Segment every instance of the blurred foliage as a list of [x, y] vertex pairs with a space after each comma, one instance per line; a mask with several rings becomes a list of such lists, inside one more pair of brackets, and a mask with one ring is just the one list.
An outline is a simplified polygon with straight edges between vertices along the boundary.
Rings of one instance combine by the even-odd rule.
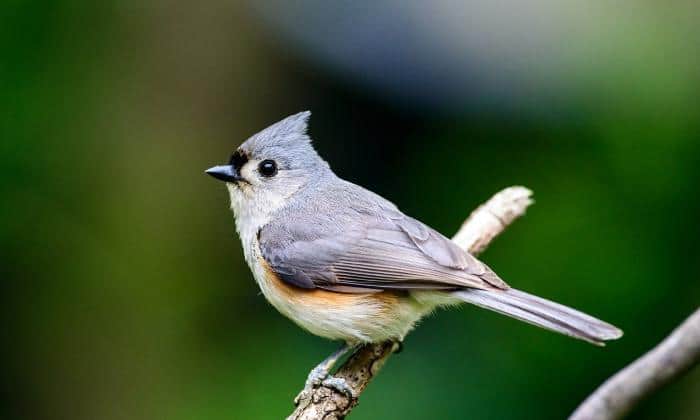
[[[683, 12], [694, 9], [690, 3], [668, 16], [649, 4], [639, 5], [643, 19], [619, 22], [626, 38], [614, 44], [602, 33], [586, 38], [586, 48], [575, 52], [569, 77], [577, 80], [576, 89], [563, 89], [555, 108], [548, 108], [545, 94], [479, 110], [478, 102], [446, 110], [391, 94], [294, 49], [272, 24], [243, 5], [214, 2], [204, 8], [188, 2], [163, 3], [10, 0], [0, 5], [0, 245], [5, 340], [2, 419], [190, 419], [279, 418], [287, 414], [308, 370], [336, 346], [299, 330], [265, 303], [245, 266], [223, 187], [202, 174], [204, 169], [222, 161], [244, 138], [288, 114], [312, 108], [311, 132], [318, 148], [340, 175], [392, 199], [405, 211], [450, 235], [474, 207], [505, 185], [522, 184], [535, 190], [537, 204], [490, 248], [483, 258], [513, 285], [588, 311], [624, 328], [625, 338], [601, 350], [473, 308], [445, 311], [424, 321], [367, 391], [352, 418], [459, 418], [556, 419], [565, 417], [599, 382], [655, 344], [699, 304], [697, 244], [700, 171], [700, 88], [695, 21]], [[695, 419], [700, 411], [700, 374], [697, 370], [644, 403], [631, 417]]]

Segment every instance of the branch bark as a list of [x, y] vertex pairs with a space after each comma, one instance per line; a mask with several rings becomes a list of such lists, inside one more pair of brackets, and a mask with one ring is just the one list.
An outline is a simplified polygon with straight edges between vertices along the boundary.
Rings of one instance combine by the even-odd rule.
[[[365, 345], [348, 359], [333, 376], [343, 378], [354, 392], [355, 397], [351, 398], [331, 388], [323, 386], [318, 387], [308, 396], [300, 400], [296, 409], [287, 420], [343, 419], [357, 405], [359, 396], [395, 350], [396, 343], [391, 342]], [[471, 213], [452, 240], [460, 246], [474, 255], [482, 252], [491, 242], [499, 234], [516, 219], [524, 214], [527, 208], [532, 202], [532, 192], [525, 187], [509, 187], [496, 194], [488, 201]]]
[[700, 309], [698, 309], [679, 326], [663, 341], [647, 353], [609, 379], [581, 404], [568, 420], [604, 420], [621, 418], [642, 400], [664, 385], [679, 377], [700, 362]]

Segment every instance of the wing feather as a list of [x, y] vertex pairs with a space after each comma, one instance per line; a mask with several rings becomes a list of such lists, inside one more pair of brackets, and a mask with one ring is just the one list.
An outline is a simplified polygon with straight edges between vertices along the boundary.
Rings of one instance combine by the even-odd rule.
[[509, 287], [484, 264], [459, 248], [456, 244], [417, 220], [409, 218], [394, 209], [387, 215], [367, 214], [353, 214], [351, 219], [338, 221], [333, 225], [337, 230], [311, 225], [266, 226], [260, 231], [259, 238], [262, 255], [283, 281], [304, 288], [319, 288], [341, 292], [365, 293], [369, 290], [453, 290], [465, 288], [488, 289]]

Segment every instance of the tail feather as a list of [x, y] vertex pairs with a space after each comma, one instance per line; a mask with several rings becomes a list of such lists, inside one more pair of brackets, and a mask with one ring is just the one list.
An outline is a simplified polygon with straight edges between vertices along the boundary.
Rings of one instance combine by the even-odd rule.
[[453, 292], [453, 295], [464, 301], [520, 320], [540, 327], [586, 341], [596, 345], [603, 346], [605, 341], [620, 338], [624, 332], [614, 326], [576, 310], [554, 302], [515, 289], [501, 290], [488, 290], [468, 289]]

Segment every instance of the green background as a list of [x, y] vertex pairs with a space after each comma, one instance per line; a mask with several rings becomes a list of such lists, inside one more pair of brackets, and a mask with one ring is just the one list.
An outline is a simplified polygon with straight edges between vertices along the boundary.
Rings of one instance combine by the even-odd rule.
[[[644, 3], [618, 26], [622, 38], [595, 37], [574, 54], [573, 71], [560, 80], [577, 79], [576, 89], [561, 90], [554, 107], [543, 96], [480, 109], [478, 97], [467, 105], [438, 108], [384, 91], [287, 45], [274, 27], [244, 5], [216, 2], [212, 4], [60, 1], [40, 2], [13, 0], [0, 4], [0, 248], [4, 325], [1, 419], [204, 419], [279, 418], [288, 413], [309, 369], [337, 346], [298, 329], [265, 302], [244, 263], [224, 187], [203, 174], [204, 169], [227, 160], [230, 152], [250, 135], [288, 114], [311, 108], [311, 133], [318, 149], [340, 176], [368, 187], [449, 236], [474, 207], [505, 186], [521, 183], [535, 191], [536, 204], [489, 248], [482, 258], [513, 286], [586, 310], [625, 329], [625, 338], [600, 349], [471, 307], [439, 312], [422, 323], [364, 394], [352, 418], [562, 419], [603, 380], [654, 345], [699, 305], [700, 289], [697, 251], [700, 169], [700, 104], [696, 4], [680, 2], [670, 10]], [[697, 369], [640, 405], [631, 418], [697, 419], [700, 415], [700, 373]]]

